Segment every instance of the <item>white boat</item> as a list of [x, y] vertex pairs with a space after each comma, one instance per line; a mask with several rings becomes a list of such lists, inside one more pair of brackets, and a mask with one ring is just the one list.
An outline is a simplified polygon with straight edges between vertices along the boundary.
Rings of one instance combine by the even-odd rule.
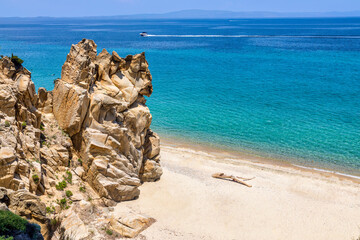
[[141, 35], [139, 36], [146, 37], [148, 36], [147, 32], [143, 32], [139, 34]]

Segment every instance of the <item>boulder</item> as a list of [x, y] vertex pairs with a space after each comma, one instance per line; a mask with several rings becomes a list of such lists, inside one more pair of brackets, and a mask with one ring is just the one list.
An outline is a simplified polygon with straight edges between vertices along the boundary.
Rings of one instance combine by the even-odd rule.
[[110, 223], [111, 227], [115, 232], [119, 233], [122, 237], [132, 238], [136, 237], [139, 233], [143, 231], [150, 226], [155, 222], [155, 219], [139, 214], [126, 210], [128, 211], [123, 211], [119, 213], [117, 211], [116, 216], [111, 216]]

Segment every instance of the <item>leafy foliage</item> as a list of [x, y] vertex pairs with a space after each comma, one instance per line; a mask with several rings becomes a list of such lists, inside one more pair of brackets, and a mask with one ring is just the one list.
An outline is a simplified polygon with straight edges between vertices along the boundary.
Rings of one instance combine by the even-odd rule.
[[20, 58], [17, 56], [12, 54], [11, 57], [11, 61], [16, 65], [14, 66], [18, 67], [22, 66], [22, 64], [24, 61]]
[[8, 237], [4, 236], [0, 236], [0, 240], [13, 240], [13, 237], [11, 236]]
[[46, 207], [46, 212], [49, 213], [54, 213], [55, 212], [55, 208], [53, 206], [51, 207]]
[[50, 220], [50, 224], [54, 226], [58, 224], [57, 218], [56, 220], [55, 218]]
[[72, 184], [72, 173], [70, 171], [66, 171], [66, 176], [64, 176], [64, 178], [68, 183]]
[[65, 189], [67, 186], [67, 182], [64, 180], [60, 182], [56, 185], [56, 189], [58, 190], [62, 190], [61, 191]]
[[69, 190], [68, 190], [65, 192], [67, 197], [69, 198], [69, 197], [73, 196], [73, 193]]
[[82, 187], [79, 187], [79, 191], [84, 192], [86, 192], [86, 188], [84, 186], [80, 186]]
[[69, 207], [67, 204], [67, 200], [68, 199], [64, 198], [60, 200], [58, 198], [57, 202], [61, 208], [62, 209], [68, 209]]
[[37, 185], [40, 181], [40, 179], [38, 175], [36, 174], [32, 175], [33, 182], [34, 181]]
[[113, 231], [109, 229], [108, 230], [107, 228], [106, 233], [111, 236], [112, 234], [113, 236]]
[[0, 235], [5, 235], [10, 233], [13, 231], [20, 231], [24, 232], [26, 231], [26, 227], [27, 221], [19, 216], [9, 211], [0, 211]]
[[11, 240], [14, 238], [10, 235], [21, 233], [27, 234], [31, 239], [39, 239], [41, 235], [40, 232], [40, 226], [36, 224], [29, 223], [28, 221], [13, 213], [9, 211], [6, 211], [0, 210], [0, 240]]

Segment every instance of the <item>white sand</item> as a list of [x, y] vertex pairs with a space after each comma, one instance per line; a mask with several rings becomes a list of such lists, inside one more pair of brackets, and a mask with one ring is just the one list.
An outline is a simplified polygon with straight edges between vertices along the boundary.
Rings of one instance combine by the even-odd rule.
[[[118, 207], [124, 204], [136, 211], [154, 218], [158, 221], [141, 234], [137, 239], [154, 239], [158, 240], [177, 239], [271, 239], [297, 239], [306, 240], [315, 239], [338, 240], [355, 239], [360, 236], [360, 184], [333, 176], [324, 176], [318, 173], [303, 171], [287, 167], [261, 163], [252, 163], [248, 161], [237, 160], [238, 164], [230, 164], [223, 161], [225, 155], [218, 154], [214, 155], [179, 147], [161, 146], [162, 164], [164, 173], [160, 181], [156, 183], [145, 183], [141, 188], [141, 194], [139, 200], [121, 203]], [[257, 177], [249, 182], [254, 186], [249, 188], [233, 182], [215, 179], [210, 176], [216, 172], [221, 172], [246, 177]]]

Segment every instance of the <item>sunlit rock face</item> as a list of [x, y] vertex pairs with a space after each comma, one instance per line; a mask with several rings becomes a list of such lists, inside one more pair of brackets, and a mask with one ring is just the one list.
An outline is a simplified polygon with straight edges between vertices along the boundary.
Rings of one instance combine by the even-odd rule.
[[[72, 47], [62, 68], [62, 78], [56, 80], [54, 90], [50, 91], [40, 87], [37, 94], [29, 71], [13, 58], [5, 57], [0, 58], [0, 209], [10, 210], [40, 225], [42, 234], [45, 239], [104, 239], [103, 227], [113, 223], [118, 233], [123, 236], [135, 236], [151, 224], [153, 220], [137, 214], [123, 213], [120, 218], [109, 213], [106, 206], [114, 206], [117, 202], [137, 198], [140, 193], [138, 188], [142, 182], [158, 180], [162, 174], [160, 163], [160, 141], [158, 135], [150, 130], [152, 117], [146, 103], [144, 96], [150, 97], [152, 90], [152, 79], [144, 53], [124, 58], [119, 57], [115, 51], [111, 55], [105, 50], [97, 54], [96, 44], [91, 40], [85, 39]], [[60, 182], [67, 182], [67, 187], [59, 188]], [[124, 222], [131, 227], [125, 228], [119, 225]], [[107, 221], [98, 221], [99, 217]]]
[[[41, 87], [36, 95], [34, 84], [31, 80], [31, 73], [21, 66], [15, 65], [9, 57], [0, 58], [0, 187], [16, 190], [25, 189], [37, 194], [51, 193], [55, 180], [55, 172], [74, 167], [81, 175], [82, 180], [89, 183], [101, 197], [117, 201], [135, 199], [139, 194], [138, 188], [143, 181], [156, 181], [161, 177], [159, 136], [150, 129], [152, 118], [144, 97], [152, 94], [152, 79], [144, 53], [122, 58], [115, 52], [111, 54], [104, 50], [98, 55], [96, 44], [91, 40], [84, 39], [72, 47], [63, 66], [61, 79], [56, 79], [54, 90], [50, 92]], [[75, 162], [78, 158], [82, 160], [80, 166]]]
[[60, 126], [71, 137], [74, 147], [82, 158], [82, 166], [85, 172], [84, 177], [89, 184], [103, 197], [117, 201], [135, 199], [139, 194], [138, 187], [142, 181], [154, 181], [159, 179], [162, 173], [159, 163], [159, 137], [150, 130], [152, 117], [146, 103], [144, 96], [150, 96], [152, 92], [152, 79], [144, 53], [124, 58], [119, 57], [116, 52], [108, 53], [105, 49], [97, 55], [96, 44], [91, 40], [84, 39], [76, 45], [72, 46], [62, 70], [62, 77], [56, 81], [53, 93], [53, 113]]

